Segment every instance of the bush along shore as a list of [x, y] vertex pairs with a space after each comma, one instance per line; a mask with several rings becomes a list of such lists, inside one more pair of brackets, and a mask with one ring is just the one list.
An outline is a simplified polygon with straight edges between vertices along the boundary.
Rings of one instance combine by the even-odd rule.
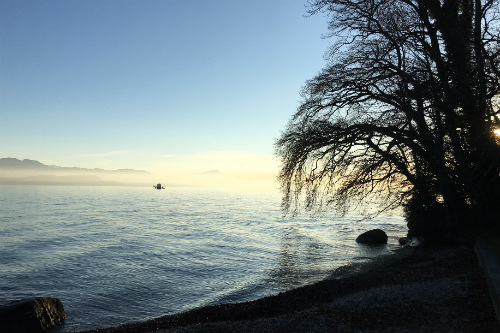
[[394, 332], [477, 332], [500, 333], [500, 328], [489, 293], [484, 271], [479, 264], [472, 245], [446, 246], [406, 247], [399, 249], [393, 254], [377, 258], [366, 264], [336, 270], [330, 278], [312, 285], [249, 302], [202, 307], [190, 311], [117, 327], [96, 329], [86, 332], [113, 333], [182, 332]]

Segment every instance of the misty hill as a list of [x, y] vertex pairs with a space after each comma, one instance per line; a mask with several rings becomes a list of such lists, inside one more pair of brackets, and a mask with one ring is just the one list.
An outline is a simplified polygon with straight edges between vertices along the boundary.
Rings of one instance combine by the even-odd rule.
[[23, 169], [23, 170], [28, 169], [32, 170], [35, 169], [45, 169], [50, 168], [50, 167], [43, 164], [42, 163], [35, 160], [31, 160], [27, 159], [21, 160], [14, 158], [0, 158], [0, 169], [18, 169], [16, 170]]
[[115, 170], [93, 169], [74, 167], [63, 167], [46, 165], [38, 161], [26, 159], [22, 160], [14, 158], [0, 158], [0, 185], [76, 185], [80, 186], [84, 185], [93, 186], [117, 186], [121, 185], [130, 186], [148, 186], [153, 183], [151, 178], [154, 175], [149, 172], [143, 170], [123, 169]]
[[125, 169], [111, 170], [100, 169], [98, 168], [93, 169], [74, 167], [68, 167], [52, 166], [46, 165], [40, 162], [35, 160], [25, 159], [21, 160], [16, 158], [0, 158], [0, 170], [38, 170], [51, 171], [49, 170], [58, 171], [73, 171], [87, 173], [100, 173], [98, 172], [113, 173], [117, 172], [120, 173], [147, 174], [151, 174], [148, 171], [142, 170]]

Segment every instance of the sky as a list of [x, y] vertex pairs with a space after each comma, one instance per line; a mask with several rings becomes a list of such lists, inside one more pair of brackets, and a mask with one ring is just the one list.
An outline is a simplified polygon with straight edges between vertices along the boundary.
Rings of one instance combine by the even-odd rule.
[[259, 180], [275, 178], [280, 163], [274, 153], [274, 145], [301, 101], [300, 90], [307, 80], [315, 76], [325, 65], [324, 55], [331, 41], [322, 37], [327, 31], [327, 19], [322, 15], [307, 17], [307, 0], [46, 0], [42, 1], [2, 0], [0, 4], [0, 157], [8, 157], [34, 159], [49, 165], [112, 169], [130, 168], [150, 171], [171, 179], [212, 170], [243, 179]]

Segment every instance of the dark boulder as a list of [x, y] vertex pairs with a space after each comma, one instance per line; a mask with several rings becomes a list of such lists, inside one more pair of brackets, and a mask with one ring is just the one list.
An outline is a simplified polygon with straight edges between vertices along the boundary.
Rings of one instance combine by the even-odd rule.
[[364, 244], [386, 244], [388, 239], [387, 234], [383, 231], [380, 229], [374, 229], [369, 231], [368, 231], [360, 235], [356, 238], [356, 242]]
[[58, 325], [62, 323], [66, 317], [63, 305], [59, 299], [46, 297], [47, 298], [37, 298], [14, 301], [4, 306], [0, 306], [0, 327], [1, 332], [6, 333], [43, 332], [48, 329]]

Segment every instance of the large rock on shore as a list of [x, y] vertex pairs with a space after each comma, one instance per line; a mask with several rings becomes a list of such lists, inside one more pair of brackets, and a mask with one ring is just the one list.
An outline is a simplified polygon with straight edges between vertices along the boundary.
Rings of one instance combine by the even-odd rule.
[[388, 239], [387, 235], [383, 230], [379, 229], [374, 229], [366, 232], [360, 235], [356, 238], [356, 242], [364, 244], [370, 244], [374, 245], [379, 244], [386, 244]]
[[59, 299], [46, 297], [47, 298], [37, 298], [14, 301], [4, 306], [0, 306], [0, 331], [4, 333], [29, 333], [43, 332], [48, 329], [61, 324], [66, 317], [63, 305]]

